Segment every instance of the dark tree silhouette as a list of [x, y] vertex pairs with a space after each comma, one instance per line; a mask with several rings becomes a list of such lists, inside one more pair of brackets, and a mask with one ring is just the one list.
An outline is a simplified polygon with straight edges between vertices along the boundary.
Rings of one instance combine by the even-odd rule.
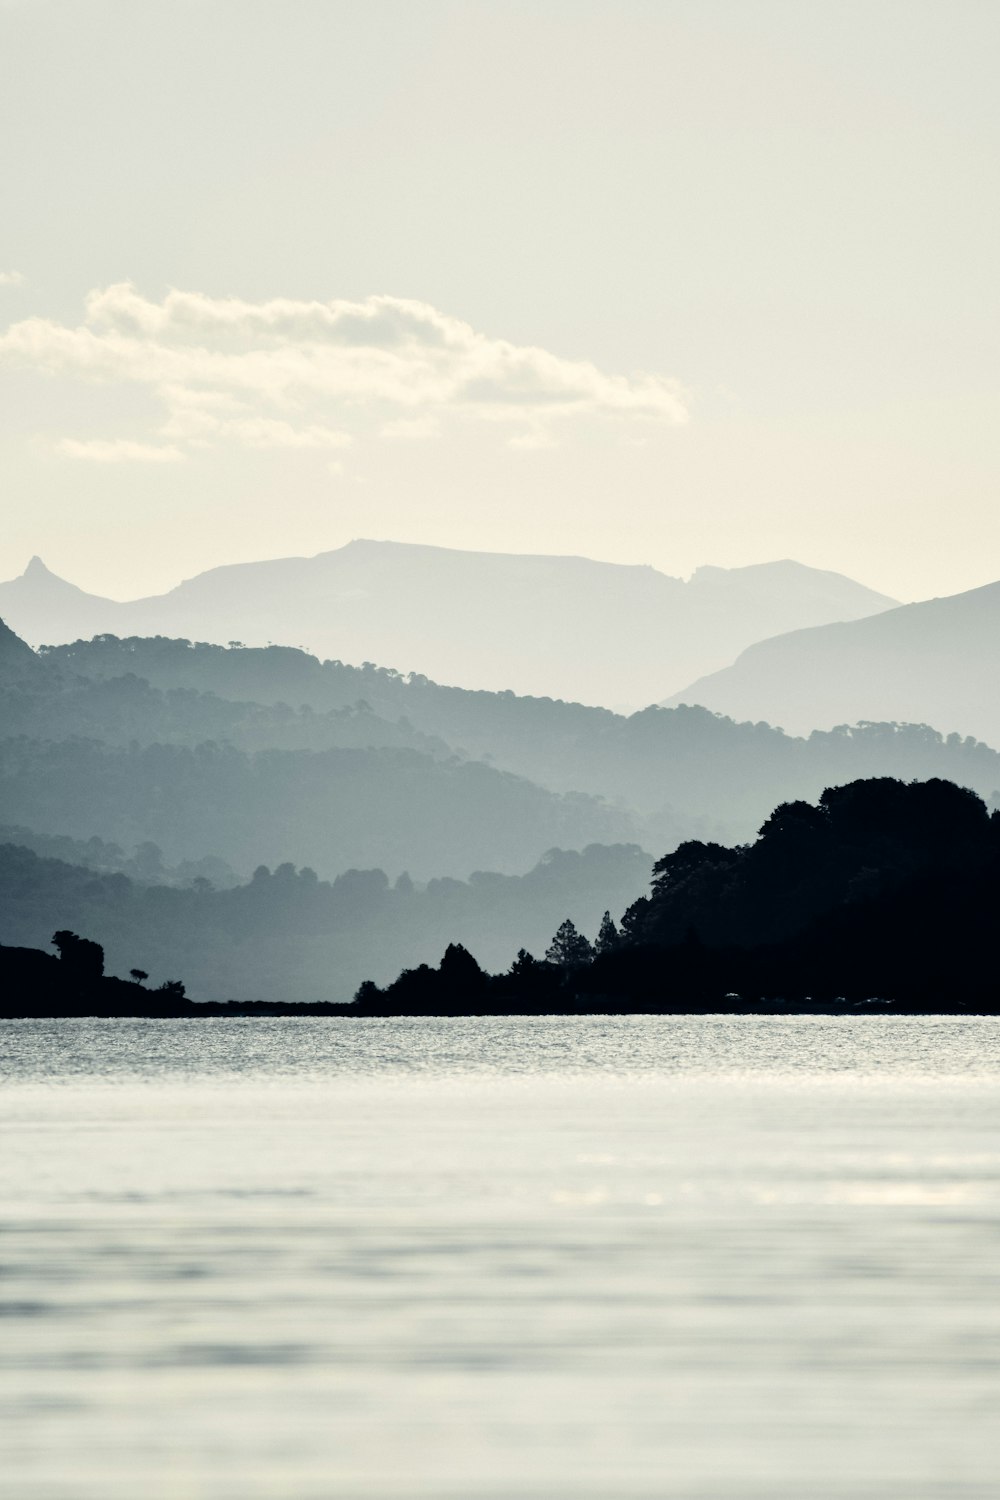
[[139, 968], [131, 968], [130, 975], [137, 985], [141, 985], [149, 976], [147, 972]]
[[441, 962], [439, 970], [440, 980], [444, 989], [458, 998], [475, 993], [483, 987], [486, 976], [477, 961], [462, 944], [450, 944], [447, 948]]
[[523, 948], [520, 948], [508, 972], [514, 980], [526, 980], [535, 974], [542, 966], [532, 954]]
[[598, 956], [614, 952], [620, 945], [620, 935], [609, 911], [605, 910], [594, 947], [594, 955]]
[[165, 980], [162, 984], [158, 986], [155, 993], [171, 999], [175, 999], [179, 1000], [184, 999], [186, 993], [184, 983], [178, 980]]
[[[826, 790], [816, 806], [799, 801], [783, 803], [767, 818], [755, 843], [731, 848], [690, 840], [655, 865], [651, 894], [631, 904], [612, 947], [613, 922], [607, 916], [595, 954], [570, 920], [563, 922], [540, 965], [522, 950], [511, 969], [486, 981], [491, 1010], [510, 1013], [614, 1011], [667, 1013], [694, 1010], [868, 1009], [874, 997], [894, 1009], [949, 1013], [1000, 1011], [1000, 979], [995, 950], [996, 912], [1000, 903], [1000, 809], [991, 813], [975, 793], [940, 780], [908, 783], [879, 777]], [[406, 996], [401, 979], [381, 994], [386, 1013], [404, 1013]], [[424, 1014], [437, 1005], [434, 971], [428, 970], [421, 997]]]
[[78, 984], [97, 983], [104, 975], [104, 952], [102, 947], [91, 940], [79, 937], [76, 933], [63, 929], [54, 934], [51, 941], [58, 951], [60, 960]]
[[562, 969], [571, 969], [589, 963], [593, 957], [593, 950], [590, 943], [577, 929], [574, 923], [568, 917], [560, 926], [546, 952], [546, 960]]

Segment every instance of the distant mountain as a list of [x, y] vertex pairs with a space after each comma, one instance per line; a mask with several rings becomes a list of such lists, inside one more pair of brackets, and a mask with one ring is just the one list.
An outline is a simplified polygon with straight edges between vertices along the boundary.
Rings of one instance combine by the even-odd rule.
[[90, 636], [112, 628], [109, 623], [123, 607], [114, 601], [90, 594], [52, 573], [39, 556], [33, 556], [21, 576], [0, 584], [0, 616], [26, 641], [36, 646], [49, 640], [58, 641]]
[[797, 733], [865, 719], [888, 719], [928, 723], [1000, 744], [1000, 586], [1000, 581], [965, 593], [902, 606], [868, 619], [791, 632], [751, 646], [729, 668], [701, 678], [667, 700], [667, 705], [696, 704], [742, 719], [764, 720]]
[[735, 569], [700, 567], [687, 583], [648, 566], [625, 566], [572, 557], [480, 553], [388, 542], [360, 540], [311, 558], [292, 558], [216, 568], [186, 581], [164, 595], [120, 603], [91, 596], [51, 574], [36, 557], [21, 578], [0, 585], [0, 615], [31, 644], [66, 642], [106, 631], [121, 636], [158, 634], [213, 642], [302, 646], [324, 658], [357, 664], [372, 661], [457, 685], [554, 697], [614, 707], [641, 706], [660, 699], [671, 686], [720, 667], [755, 640], [793, 629], [868, 616], [891, 607], [894, 601], [841, 575], [786, 561]]

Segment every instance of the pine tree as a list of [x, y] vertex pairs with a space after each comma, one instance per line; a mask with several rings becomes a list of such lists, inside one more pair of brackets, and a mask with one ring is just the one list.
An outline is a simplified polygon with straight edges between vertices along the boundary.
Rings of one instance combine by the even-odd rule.
[[593, 950], [590, 943], [576, 928], [574, 923], [568, 917], [559, 927], [545, 954], [546, 961], [558, 967], [566, 969], [582, 966], [590, 962], [593, 957]]
[[605, 911], [602, 919], [598, 936], [594, 947], [595, 955], [603, 955], [615, 951], [620, 945], [621, 940], [620, 935], [609, 911]]
[[514, 978], [520, 981], [534, 977], [540, 966], [538, 962], [530, 952], [521, 947], [508, 972]]

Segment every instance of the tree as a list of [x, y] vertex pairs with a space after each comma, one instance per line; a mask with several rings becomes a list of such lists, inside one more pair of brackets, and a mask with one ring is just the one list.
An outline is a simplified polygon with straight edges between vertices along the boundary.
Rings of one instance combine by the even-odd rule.
[[593, 957], [593, 950], [590, 943], [576, 928], [574, 923], [568, 917], [559, 927], [545, 954], [546, 961], [560, 968], [569, 969], [582, 966], [589, 963]]
[[529, 980], [536, 977], [537, 973], [541, 966], [531, 953], [521, 947], [508, 972], [511, 977], [519, 981]]
[[595, 955], [603, 955], [615, 951], [620, 945], [621, 937], [609, 911], [606, 910], [603, 916], [594, 949]]
[[442, 959], [439, 970], [442, 985], [449, 991], [459, 995], [482, 988], [485, 982], [485, 976], [480, 966], [472, 954], [462, 944], [449, 944]]
[[186, 990], [183, 982], [176, 980], [165, 980], [162, 984], [157, 987], [157, 993], [173, 999], [181, 999], [185, 998]]
[[52, 943], [58, 950], [60, 959], [76, 981], [82, 984], [97, 983], [104, 975], [104, 950], [99, 944], [67, 930], [58, 930], [53, 936]]
[[688, 840], [679, 844], [677, 848], [656, 862], [653, 868], [652, 889], [654, 896], [663, 896], [695, 873], [732, 864], [740, 851], [714, 843], [697, 840]]
[[149, 976], [147, 972], [137, 968], [130, 969], [130, 976], [136, 984], [142, 984]]

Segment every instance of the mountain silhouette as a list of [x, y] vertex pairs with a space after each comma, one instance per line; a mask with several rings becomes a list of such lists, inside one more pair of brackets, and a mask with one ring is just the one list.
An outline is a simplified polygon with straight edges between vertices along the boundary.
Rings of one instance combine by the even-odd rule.
[[310, 558], [291, 558], [215, 568], [182, 583], [166, 594], [125, 602], [99, 599], [54, 576], [36, 557], [21, 578], [0, 585], [0, 614], [33, 645], [65, 642], [99, 633], [180, 636], [196, 640], [301, 646], [324, 658], [356, 663], [371, 661], [463, 686], [555, 697], [614, 707], [647, 705], [675, 685], [725, 665], [753, 641], [793, 629], [866, 616], [891, 607], [894, 601], [838, 574], [784, 561], [735, 569], [699, 568], [687, 583], [648, 566], [626, 566], [573, 557], [481, 553], [390, 542], [360, 540]]
[[728, 668], [703, 677], [665, 701], [667, 705], [696, 704], [742, 719], [765, 720], [795, 733], [873, 718], [928, 723], [1000, 744], [1000, 585], [999, 581], [971, 591], [899, 607], [867, 619], [795, 631], [752, 645]]
[[18, 634], [35, 646], [48, 641], [90, 636], [108, 629], [115, 611], [122, 607], [113, 601], [88, 593], [50, 571], [38, 555], [32, 557], [25, 570], [18, 578], [0, 584], [0, 614]]

